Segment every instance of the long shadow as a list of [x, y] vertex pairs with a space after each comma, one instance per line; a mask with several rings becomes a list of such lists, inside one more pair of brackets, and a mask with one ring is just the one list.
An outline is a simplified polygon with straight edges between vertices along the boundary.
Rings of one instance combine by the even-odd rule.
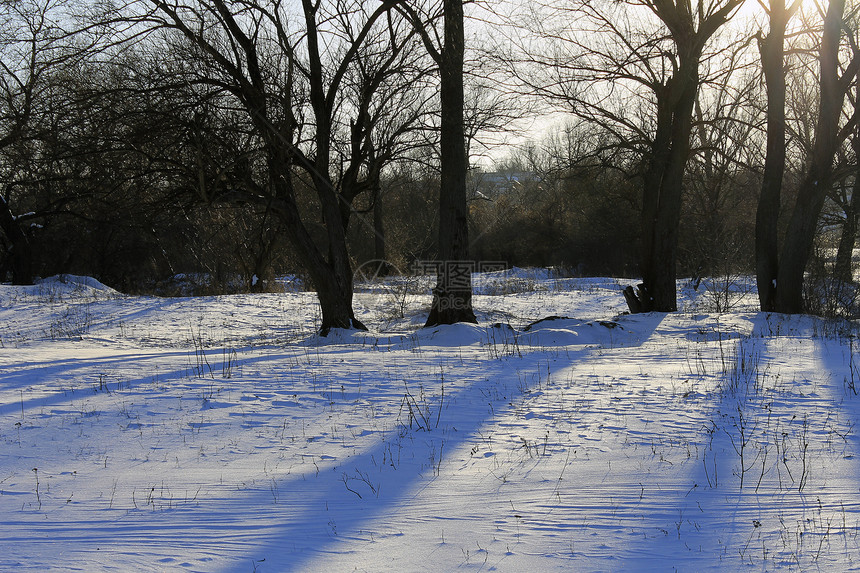
[[[212, 367], [227, 351], [235, 351], [237, 355], [231, 368], [240, 369], [259, 363], [293, 358], [297, 355], [296, 351], [285, 352], [283, 348], [267, 347], [214, 347], [199, 351], [194, 350], [153, 352], [142, 353], [123, 349], [110, 356], [112, 349], [96, 348], [104, 356], [85, 358], [60, 358], [53, 360], [34, 361], [30, 360], [8, 363], [3, 366], [18, 371], [1, 375], [0, 382], [5, 390], [34, 386], [45, 380], [74, 377], [74, 371], [81, 370], [95, 382], [95, 375], [101, 371], [112, 372], [120, 369], [125, 365], [139, 366], [146, 361], [157, 361], [157, 365], [177, 358], [188, 359], [190, 365], [170, 370], [158, 371], [157, 378], [163, 382], [185, 378], [214, 379], [226, 384]], [[36, 397], [14, 395], [8, 403], [0, 404], [0, 415], [21, 411], [28, 412], [34, 409], [60, 404], [70, 399], [69, 390], [75, 391], [81, 387], [70, 388], [58, 388], [49, 394]], [[153, 380], [153, 376], [144, 376], [132, 379], [122, 379], [123, 390], [132, 390], [139, 385]], [[247, 356], [250, 352], [261, 352], [267, 350], [277, 350], [275, 354]], [[194, 365], [198, 358], [203, 363]], [[345, 348], [344, 353], [350, 352]]]
[[[189, 352], [165, 352], [161, 353], [134, 354], [130, 353], [121, 357], [89, 358], [78, 358], [38, 363], [25, 362], [26, 369], [12, 374], [4, 374], [0, 382], [9, 388], [37, 385], [41, 380], [70, 375], [70, 371], [86, 369], [89, 376], [93, 377], [101, 370], [109, 372], [128, 364], [138, 365], [144, 360], [158, 360], [173, 357], [189, 357]], [[26, 413], [34, 409], [57, 405], [70, 400], [69, 389], [73, 392], [79, 388], [69, 388], [65, 389], [61, 388], [49, 394], [35, 397], [13, 396], [12, 401], [0, 405], [0, 415], [22, 411]], [[153, 376], [146, 376], [123, 381], [123, 389], [130, 390], [142, 383], [152, 381]], [[159, 377], [168, 380], [188, 375], [188, 368], [183, 368], [159, 373]]]
[[[451, 375], [444, 396], [444, 404], [439, 402], [441, 386], [425, 381], [427, 398], [436, 408], [445, 405], [438, 427], [434, 418], [425, 419], [402, 412], [398, 423], [392, 416], [390, 429], [370, 447], [346, 457], [316, 455], [296, 460], [289, 468], [269, 471], [265, 481], [247, 485], [239, 493], [226, 487], [217, 489], [221, 496], [161, 513], [134, 513], [120, 522], [92, 519], [85, 530], [62, 521], [35, 525], [25, 520], [15, 526], [20, 532], [3, 537], [6, 543], [25, 542], [32, 537], [46, 537], [86, 549], [95, 531], [102, 539], [102, 550], [114, 545], [117, 551], [125, 551], [132, 544], [144, 555], [170, 554], [171, 547], [185, 555], [221, 552], [225, 572], [250, 567], [251, 563], [259, 571], [300, 571], [311, 565], [314, 558], [323, 555], [341, 540], [365, 539], [365, 527], [399, 507], [420, 485], [430, 483], [444, 463], [443, 455], [476, 438], [476, 434], [493, 416], [505, 413], [531, 386], [532, 376], [518, 376], [516, 371], [536, 371], [546, 359], [543, 351], [535, 351], [520, 358], [480, 359], [480, 371], [470, 370], [468, 383], [463, 384]], [[475, 408], [474, 404], [482, 389], [505, 386], [504, 396], [493, 407]], [[435, 356], [457, 359], [450, 350], [424, 345], [425, 358], [432, 361]], [[569, 360], [584, 359], [591, 349], [569, 351]], [[336, 361], [343, 348], [320, 348], [321, 354], [331, 350]], [[280, 360], [276, 355], [257, 360]]]
[[[735, 539], [734, 527], [739, 527], [745, 518], [742, 499], [737, 496], [733, 464], [728, 455], [738, 437], [724, 431], [735, 400], [719, 387], [731, 374], [721, 372], [723, 368], [732, 369], [742, 345], [750, 343], [749, 333], [734, 330], [728, 333], [711, 331], [692, 324], [687, 328], [682, 326], [674, 335], [690, 348], [671, 350], [680, 363], [692, 361], [691, 371], [681, 375], [706, 381], [715, 375], [722, 378], [710, 392], [697, 392], [702, 403], [683, 412], [689, 419], [684, 429], [673, 424], [671, 438], [681, 443], [688, 440], [687, 454], [667, 458], [678, 467], [670, 473], [650, 472], [641, 476], [642, 499], [629, 502], [629, 511], [640, 514], [643, 521], [636, 523], [636, 531], [640, 533], [639, 541], [628, 546], [621, 557], [622, 570], [649, 571], [688, 570], [692, 571], [720, 570], [726, 549], [726, 535]], [[701, 343], [712, 345], [705, 360], [698, 362], [700, 355], [696, 345]], [[758, 330], [756, 316], [750, 329], [753, 333]], [[668, 436], [658, 435], [654, 437], [660, 444]], [[713, 529], [718, 524], [723, 527], [728, 523], [730, 529]], [[667, 371], [666, 377], [675, 377], [675, 372]], [[696, 452], [695, 460], [690, 457], [691, 450]], [[666, 365], [658, 365], [657, 369], [665, 369]], [[658, 490], [660, 495], [647, 494]], [[669, 416], [681, 415], [677, 411]]]
[[[278, 481], [278, 504], [272, 504], [273, 492], [258, 492], [229, 503], [242, 505], [249, 504], [265, 512], [268, 518], [280, 524], [256, 533], [262, 542], [247, 558], [272, 571], [297, 571], [309, 568], [315, 558], [332, 552], [342, 540], [372, 540], [374, 528], [385, 528], [377, 522], [412, 498], [423, 486], [432, 482], [440, 467], [444, 467], [446, 452], [456, 451], [460, 446], [477, 441], [481, 430], [494, 418], [504, 416], [536, 384], [537, 376], [523, 376], [521, 372], [534, 373], [546, 364], [547, 348], [518, 348], [523, 357], [482, 360], [480, 371], [469, 373], [479, 379], [444, 396], [448, 405], [442, 416], [443, 424], [428, 431], [401, 426], [400, 431], [334, 467], [322, 469], [312, 477], [304, 476]], [[392, 448], [398, 449], [398, 442], [407, 443], [413, 454], [416, 442], [423, 442], [425, 458], [402, 463], [391, 463]], [[638, 318], [637, 335], [626, 339], [630, 345], [641, 345], [656, 328], [665, 315]], [[506, 389], [500, 403], [478, 412], [469, 403], [501, 387]], [[567, 350], [563, 359], [572, 362], [585, 359], [596, 347]], [[425, 353], [443, 349], [424, 339], [421, 347]], [[451, 358], [457, 348], [446, 348], [439, 355]], [[221, 526], [242, 527], [243, 521]], [[202, 515], [198, 515], [202, 523], [212, 524]], [[278, 508], [285, 504], [289, 506], [287, 512]], [[442, 519], [451, 516], [425, 515]]]
[[[842, 532], [833, 524], [858, 522], [858, 505], [852, 498], [857, 492], [857, 438], [850, 430], [857, 421], [858, 402], [850, 393], [833, 395], [846, 371], [847, 356], [833, 353], [833, 347], [819, 337], [831, 327], [818, 319], [759, 314], [754, 317], [751, 335], [736, 340], [730, 371], [725, 373], [702, 435], [703, 459], [696, 459], [686, 488], [682, 487], [665, 512], [654, 515], [651, 521], [656, 529], [672, 522], [672, 509], [678, 522], [678, 542], [658, 545], [664, 552], [674, 548], [674, 553], [662, 555], [662, 563], [646, 547], [631, 550], [627, 565], [641, 571], [639, 556], [648, 555], [656, 571], [673, 564], [689, 570], [737, 569], [743, 567], [818, 567], [828, 562], [838, 568], [846, 564], [838, 554], [828, 555], [828, 550]], [[810, 365], [810, 379], [798, 379], [792, 370], [791, 344], [816, 344], [823, 368]], [[843, 429], [826, 438], [821, 423], [839, 425]], [[850, 464], [851, 470], [837, 470], [838, 465]], [[833, 446], [833, 442], [842, 443], [843, 451]], [[817, 459], [818, 455], [833, 457], [829, 460]]]
[[[860, 343], [852, 332], [848, 337], [840, 337], [825, 341], [819, 341], [817, 345], [822, 363], [830, 373], [831, 379], [830, 390], [825, 397], [834, 416], [833, 425], [836, 447], [840, 454], [843, 463], [852, 468], [841, 475], [860, 476]], [[860, 490], [860, 477], [857, 477], [851, 491], [855, 493]]]
[[[477, 417], [474, 407], [460, 413], [454, 409], [460, 400], [468, 402], [482, 389], [499, 383], [502, 377], [512, 374], [503, 364], [493, 368], [483, 370], [493, 382], [480, 381], [461, 388], [448, 396], [450, 407], [444, 411], [444, 426], [426, 431], [405, 427], [391, 440], [382, 440], [373, 447], [349, 459], [332, 471], [322, 471], [316, 478], [305, 481], [294, 480], [280, 485], [279, 489], [287, 495], [294, 510], [284, 516], [287, 522], [269, 531], [264, 545], [254, 552], [259, 559], [265, 559], [266, 569], [275, 571], [302, 570], [317, 556], [325, 554], [339, 538], [360, 539], [368, 536], [361, 531], [401, 505], [422, 484], [431, 482], [439, 466], [434, 467], [434, 462], [444, 463], [441, 456], [477, 439], [478, 432], [494, 415], [490, 408], [484, 409], [485, 415]], [[401, 442], [407, 444], [412, 453], [423, 450], [424, 457], [397, 465], [379, 465], [391, 457], [391, 448], [398, 450]], [[527, 370], [538, 370], [540, 358], [526, 357], [517, 361], [517, 366]], [[509, 403], [518, 400], [532, 385], [521, 385], [508, 397]], [[263, 494], [247, 501], [256, 506], [265, 506], [270, 500]], [[571, 352], [571, 360], [583, 359], [589, 351]], [[514, 406], [510, 403], [507, 407], [494, 409], [496, 414], [501, 415]], [[516, 388], [520, 379], [509, 380], [509, 388]], [[422, 442], [425, 448], [415, 447]], [[369, 483], [362, 481], [364, 475]]]
[[[27, 360], [8, 363], [3, 366], [17, 371], [0, 375], [0, 382], [5, 390], [34, 386], [45, 380], [74, 377], [74, 371], [81, 370], [95, 382], [95, 375], [100, 372], [111, 373], [128, 364], [138, 366], [147, 361], [155, 361], [157, 365], [176, 359], [188, 359], [188, 365], [157, 372], [158, 380], [165, 381], [187, 378], [194, 378], [218, 380], [226, 384], [216, 372], [212, 365], [223, 359], [225, 352], [236, 352], [236, 358], [230, 367], [240, 369], [261, 362], [294, 357], [295, 351], [285, 352], [283, 348], [254, 346], [228, 347], [215, 346], [201, 350], [190, 349], [181, 351], [169, 350], [143, 353], [128, 349], [92, 348], [103, 355], [98, 357], [61, 358], [39, 361]], [[69, 390], [76, 391], [78, 387], [58, 388], [49, 394], [36, 397], [15, 394], [8, 403], [0, 404], [0, 415], [23, 410], [27, 412], [33, 409], [60, 404], [69, 400]], [[154, 380], [152, 375], [122, 380], [123, 390], [133, 390], [137, 385]], [[262, 352], [276, 350], [275, 354], [248, 356], [251, 352]]]
[[[461, 385], [455, 365], [444, 395], [445, 408], [438, 426], [401, 411], [400, 420], [371, 447], [339, 459], [323, 456], [301, 459], [288, 468], [269, 472], [263, 483], [249, 484], [243, 493], [222, 486], [223, 496], [213, 502], [203, 501], [137, 520], [134, 512], [123, 523], [94, 519], [92, 526], [115, 544], [151, 545], [155, 554], [172, 545], [213, 553], [222, 550], [236, 559], [225, 569], [247, 566], [250, 560], [272, 571], [300, 570], [344, 539], [364, 539], [364, 529], [403, 503], [422, 484], [430, 483], [444, 463], [444, 455], [477, 438], [481, 429], [495, 417], [511, 410], [536, 381], [536, 377], [518, 375], [518, 371], [535, 372], [545, 363], [548, 349], [519, 347], [522, 357], [482, 358], [479, 369], [466, 368], [471, 381]], [[464, 360], [457, 350], [421, 339], [415, 356], [425, 359]], [[617, 346], [642, 344], [658, 326], [663, 316], [639, 317], [635, 337], [613, 343]], [[74, 359], [62, 364], [44, 362], [38, 376], [48, 377], [69, 367], [92, 366], [92, 361]], [[239, 359], [244, 368], [257, 363], [278, 362], [297, 353], [293, 351]], [[506, 390], [491, 406], [479, 411], [472, 403], [500, 387]], [[140, 362], [141, 354], [97, 361], [95, 368]], [[31, 400], [24, 407], [31, 408], [61, 402], [69, 398], [60, 393]], [[569, 361], [582, 360], [594, 351], [595, 347], [570, 349], [558, 356]], [[54, 535], [74, 542], [75, 532], [65, 532], [61, 523], [45, 526]], [[327, 361], [341, 353], [354, 353], [356, 349], [335, 347], [319, 348]], [[190, 352], [148, 353], [146, 359], [188, 357]], [[411, 352], [411, 341], [392, 341], [390, 352]], [[441, 397], [439, 385], [427, 384], [429, 402]], [[159, 378], [183, 377], [185, 368], [159, 374]], [[3, 406], [13, 412], [21, 407], [20, 402]], [[130, 381], [131, 386], [151, 379], [147, 377]], [[415, 459], [405, 459], [414, 452], [420, 452]], [[433, 407], [442, 408], [441, 399]]]

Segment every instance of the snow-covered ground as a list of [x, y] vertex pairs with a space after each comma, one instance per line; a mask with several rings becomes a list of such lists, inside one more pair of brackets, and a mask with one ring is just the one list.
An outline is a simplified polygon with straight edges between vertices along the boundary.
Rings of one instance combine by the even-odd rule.
[[613, 279], [558, 279], [548, 272], [516, 271], [478, 277], [475, 302], [481, 324], [419, 329], [429, 303], [426, 280], [408, 278], [360, 286], [355, 299], [361, 317], [374, 331], [315, 337], [317, 305], [309, 292], [178, 299], [128, 297], [79, 276], [48, 280], [34, 287], [0, 287], [0, 569], [84, 571], [617, 571], [860, 570], [860, 364], [858, 330], [853, 324], [757, 313], [749, 285], [739, 280], [728, 289], [680, 286], [683, 308], [679, 313], [625, 316], [619, 284]]

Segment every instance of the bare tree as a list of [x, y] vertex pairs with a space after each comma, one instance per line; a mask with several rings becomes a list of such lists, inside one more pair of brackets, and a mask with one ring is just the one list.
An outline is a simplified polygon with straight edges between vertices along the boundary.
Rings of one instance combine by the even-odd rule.
[[[703, 62], [715, 57], [708, 49], [717, 33], [739, 8], [743, 0], [676, 2], [664, 0], [629, 0], [622, 2], [572, 1], [533, 4], [529, 36], [518, 39], [519, 53], [510, 53], [511, 71], [525, 86], [584, 119], [602, 127], [609, 136], [595, 151], [595, 155], [626, 153], [632, 160], [642, 184], [641, 247], [640, 265], [643, 281], [637, 294], [630, 287], [626, 293], [632, 311], [676, 311], [676, 266], [679, 218], [681, 213], [683, 182], [690, 151], [694, 107], [700, 88], [711, 79], [702, 73]], [[563, 25], [575, 19], [576, 28]], [[543, 45], [533, 38], [536, 33]]]
[[464, 71], [465, 42], [463, 0], [442, 0], [443, 29], [441, 41], [433, 26], [438, 14], [422, 18], [420, 13], [406, 3], [401, 7], [423, 39], [426, 49], [438, 66], [440, 75], [440, 183], [439, 206], [439, 255], [436, 284], [430, 313], [426, 322], [425, 327], [462, 322], [477, 323], [472, 306], [472, 288], [471, 275], [474, 265], [469, 259], [468, 212], [466, 196], [468, 163], [466, 142]]
[[75, 126], [69, 121], [80, 104], [65, 88], [68, 79], [82, 64], [112, 45], [109, 31], [123, 28], [112, 28], [111, 7], [101, 4], [91, 5], [75, 0], [0, 0], [0, 18], [5, 23], [0, 30], [0, 240], [7, 250], [6, 262], [15, 283], [30, 284], [35, 270], [32, 248], [32, 231], [44, 225], [47, 216], [61, 211], [72, 199], [71, 195], [58, 192], [70, 175], [62, 171], [57, 153], [70, 154], [59, 142], [66, 139]]
[[[417, 148], [427, 145], [427, 133], [432, 130], [428, 120], [437, 112], [434, 78], [435, 64], [423, 51], [419, 37], [411, 23], [403, 19], [388, 18], [389, 35], [378, 37], [362, 50], [347, 80], [348, 102], [356, 110], [339, 143], [339, 154], [345, 167], [340, 183], [346, 200], [342, 206], [345, 226], [353, 212], [361, 216], [372, 211], [372, 221], [360, 220], [372, 233], [375, 245], [376, 275], [387, 274], [385, 230], [383, 224], [385, 193], [382, 182], [384, 172], [395, 162], [403, 160]], [[367, 207], [362, 209], [351, 203], [361, 194], [365, 194]]]
[[[790, 313], [799, 313], [804, 311], [803, 296], [804, 273], [811, 255], [818, 228], [818, 222], [827, 193], [833, 182], [833, 164], [836, 151], [850, 132], [850, 127], [840, 126], [846, 95], [860, 65], [860, 59], [855, 54], [843, 68], [840, 64], [840, 52], [846, 23], [844, 18], [845, 0], [832, 0], [827, 6], [818, 51], [818, 112], [806, 170], [801, 182], [777, 261], [775, 242], [774, 216], [765, 214], [761, 220], [764, 227], [757, 235], [759, 239], [757, 271], [762, 309]], [[772, 67], [778, 66], [782, 59], [776, 56], [765, 65], [774, 79], [768, 79], [768, 90], [780, 90], [780, 73]], [[763, 194], [764, 206], [760, 206], [759, 211], [774, 208], [773, 200], [778, 200], [778, 193], [770, 190]], [[772, 178], [781, 177], [773, 171], [767, 174], [765, 185], [778, 185]], [[771, 16], [779, 24], [779, 8], [774, 12], [772, 4]], [[768, 154], [775, 153], [779, 162], [780, 151], [768, 148]], [[779, 118], [774, 117], [774, 130], [779, 131]], [[779, 138], [777, 133], [773, 145], [778, 147]]]
[[786, 165], [786, 130], [785, 39], [788, 22], [800, 7], [801, 0], [794, 0], [790, 7], [786, 7], [785, 0], [770, 0], [769, 8], [765, 6], [769, 19], [769, 30], [766, 36], [759, 35], [759, 47], [767, 95], [767, 132], [766, 153], [762, 183], [756, 218], [756, 270], [760, 306], [763, 311], [772, 311], [775, 307], [776, 281], [778, 269], [778, 220], [783, 177]]
[[841, 209], [843, 217], [840, 237], [834, 269], [834, 278], [842, 284], [854, 283], [853, 270], [853, 252], [856, 241], [860, 219], [860, 193], [854, 191], [860, 182], [860, 120], [860, 82], [855, 82], [853, 93], [853, 115], [848, 126], [851, 157], [847, 158], [842, 162], [844, 166], [841, 185], [835, 185], [830, 196]]
[[[830, 193], [831, 197], [841, 210], [840, 220], [841, 224], [841, 230], [833, 272], [834, 279], [841, 285], [846, 285], [854, 282], [853, 273], [853, 252], [856, 241], [858, 228], [858, 217], [860, 217], [860, 193], [854, 192], [857, 179], [857, 163], [853, 163], [851, 173], [845, 176], [839, 184], [834, 185]], [[860, 143], [855, 135], [852, 139], [852, 144], [856, 159], [857, 148]]]
[[[819, 240], [822, 230], [827, 233], [839, 227], [839, 240], [832, 272], [833, 288], [847, 288], [854, 283], [853, 270], [853, 251], [857, 235], [860, 212], [860, 193], [854, 192], [858, 178], [860, 151], [860, 102], [858, 95], [860, 84], [855, 81], [847, 93], [848, 103], [843, 109], [844, 123], [839, 132], [840, 143], [833, 164], [832, 182], [827, 192], [827, 197], [819, 221]], [[860, 47], [855, 42], [851, 42], [851, 51], [857, 51]], [[805, 147], [812, 149], [811, 143]]]
[[[326, 334], [333, 328], [365, 328], [352, 311], [352, 269], [346, 241], [346, 229], [353, 200], [377, 175], [378, 167], [369, 166], [366, 159], [375, 152], [367, 144], [369, 103], [383, 82], [374, 75], [358, 101], [349, 102], [346, 93], [347, 78], [359, 65], [362, 53], [381, 38], [392, 38], [388, 47], [394, 55], [404, 53], [404, 40], [398, 34], [408, 27], [396, 27], [391, 9], [398, 1], [392, 0], [371, 3], [348, 0], [328, 2], [305, 0], [295, 7], [276, 0], [223, 0], [183, 2], [171, 0], [145, 0], [152, 12], [140, 16], [142, 22], [179, 33], [197, 53], [200, 64], [195, 81], [228, 94], [246, 113], [264, 157], [264, 181], [247, 180], [244, 185], [230, 190], [234, 199], [265, 204], [282, 221], [295, 254], [307, 272], [319, 297], [322, 313], [321, 333]], [[318, 243], [308, 224], [314, 217], [303, 211], [297, 199], [300, 180], [313, 188], [324, 233], [322, 244]], [[337, 143], [346, 131], [349, 143], [339, 148]], [[383, 58], [380, 70], [397, 60]]]
[[15, 214], [13, 205], [18, 202], [27, 204], [28, 184], [34, 176], [30, 168], [38, 152], [34, 146], [45, 126], [41, 125], [46, 104], [45, 97], [50, 88], [51, 73], [71, 57], [68, 35], [54, 20], [64, 6], [62, 2], [2, 1], [0, 5], [0, 17], [4, 22], [0, 38], [0, 175], [0, 230], [7, 246], [7, 266], [10, 268], [13, 284], [32, 284], [33, 270], [29, 232], [29, 223], [36, 216], [35, 212]]

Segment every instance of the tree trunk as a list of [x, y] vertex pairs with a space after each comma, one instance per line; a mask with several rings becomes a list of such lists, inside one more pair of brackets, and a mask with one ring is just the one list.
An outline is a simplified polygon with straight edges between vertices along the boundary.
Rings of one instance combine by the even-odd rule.
[[[844, 209], [846, 218], [843, 227], [837, 252], [834, 272], [835, 278], [843, 283], [853, 283], [853, 254], [858, 228], [858, 216], [860, 216], [860, 193], [856, 190], [860, 182], [860, 165], [854, 165], [854, 185], [851, 192], [851, 197]], [[857, 125], [851, 143], [856, 158], [860, 158], [860, 125]], [[854, 104], [855, 116], [860, 117], [860, 101], [857, 97], [860, 93], [855, 95]]]
[[[816, 170], [809, 173], [804, 179], [787, 230], [780, 256], [774, 310], [781, 313], [798, 314], [804, 312], [803, 297], [803, 287], [805, 270], [813, 249], [819, 215], [823, 204], [826, 191], [824, 190], [829, 183], [827, 179], [816, 177], [820, 172]], [[821, 173], [822, 177], [830, 175]]]
[[[289, 227], [290, 238], [303, 267], [309, 275], [320, 303], [322, 318], [319, 333], [326, 337], [333, 328], [367, 330], [364, 324], [355, 317], [353, 306], [353, 285], [351, 273], [344, 273], [342, 269], [325, 261], [319, 254], [312, 240], [304, 231], [298, 232], [297, 227]], [[291, 214], [284, 217], [285, 222], [294, 218]]]
[[677, 310], [676, 285], [676, 266], [678, 235], [682, 199], [683, 179], [689, 154], [693, 110], [698, 89], [698, 56], [694, 51], [676, 74], [658, 94], [658, 122], [652, 157], [643, 185], [642, 238], [643, 245], [641, 268], [644, 283], [640, 290], [640, 304], [643, 311], [673, 312]]
[[832, 164], [838, 143], [838, 124], [845, 92], [839, 77], [838, 56], [843, 12], [845, 0], [831, 0], [826, 13], [819, 58], [821, 71], [820, 76], [821, 90], [818, 119], [809, 170], [802, 182], [780, 254], [774, 310], [785, 313], [803, 313], [803, 284], [806, 267], [812, 252], [819, 216], [832, 178]]
[[444, 0], [444, 45], [441, 53], [440, 74], [441, 121], [440, 142], [441, 150], [439, 246], [440, 258], [431, 309], [425, 327], [462, 322], [477, 323], [472, 307], [472, 292], [471, 275], [474, 265], [469, 259], [468, 226], [466, 195], [466, 178], [468, 163], [465, 146], [463, 67], [465, 43], [462, 0]]
[[[845, 208], [845, 221], [843, 225], [837, 252], [834, 273], [834, 278], [844, 284], [853, 283], [853, 252], [857, 234], [858, 224], [858, 209], [860, 209], [860, 192], [856, 192], [852, 189], [852, 195], [848, 204]], [[857, 176], [855, 176], [855, 181], [858, 181]]]
[[[272, 184], [278, 199], [272, 202], [272, 211], [284, 222], [288, 237], [303, 267], [310, 277], [319, 300], [322, 316], [320, 334], [326, 337], [333, 328], [366, 330], [366, 326], [356, 318], [352, 307], [353, 295], [353, 277], [346, 251], [345, 241], [338, 244], [330, 243], [329, 248], [331, 260], [326, 260], [303, 224], [294, 198], [289, 163], [283, 155], [270, 150], [268, 165]], [[339, 222], [339, 212], [335, 206], [328, 211], [335, 214], [335, 229], [343, 233], [343, 229]]]
[[322, 315], [322, 321], [320, 332], [321, 336], [327, 336], [332, 328], [368, 330], [355, 316], [352, 304], [353, 300], [353, 293], [352, 276], [346, 277], [339, 276], [330, 266], [317, 267], [312, 270], [308, 267], [313, 282], [319, 299]]
[[769, 35], [759, 43], [767, 93], [767, 134], [765, 163], [760, 195], [756, 215], [755, 248], [757, 285], [761, 311], [769, 312], [774, 311], [778, 268], [778, 221], [783, 177], [786, 162], [785, 141], [786, 126], [785, 115], [785, 103], [786, 95], [784, 61], [784, 47], [785, 31], [789, 14], [786, 10], [784, 0], [771, 0]]

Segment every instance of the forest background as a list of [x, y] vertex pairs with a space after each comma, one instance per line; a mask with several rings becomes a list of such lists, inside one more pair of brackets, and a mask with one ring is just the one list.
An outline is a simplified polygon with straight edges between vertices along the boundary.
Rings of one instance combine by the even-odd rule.
[[[549, 266], [566, 276], [600, 275], [643, 279], [628, 299], [632, 310], [674, 310], [676, 277], [718, 277], [727, 285], [739, 276], [756, 274], [762, 310], [856, 316], [853, 257], [860, 197], [853, 193], [860, 153], [860, 20], [854, 2], [703, 0], [673, 3], [662, 0], [505, 2], [310, 1], [3, 0], [0, 42], [0, 279], [18, 284], [61, 273], [88, 275], [127, 293], [204, 294], [278, 289], [274, 277], [290, 275], [322, 297], [352, 297], [341, 277], [420, 273], [440, 257], [439, 215], [443, 73], [446, 68], [446, 9], [464, 8], [463, 118], [469, 260], [472, 265]], [[335, 295], [323, 293], [328, 274], [332, 270]]]

